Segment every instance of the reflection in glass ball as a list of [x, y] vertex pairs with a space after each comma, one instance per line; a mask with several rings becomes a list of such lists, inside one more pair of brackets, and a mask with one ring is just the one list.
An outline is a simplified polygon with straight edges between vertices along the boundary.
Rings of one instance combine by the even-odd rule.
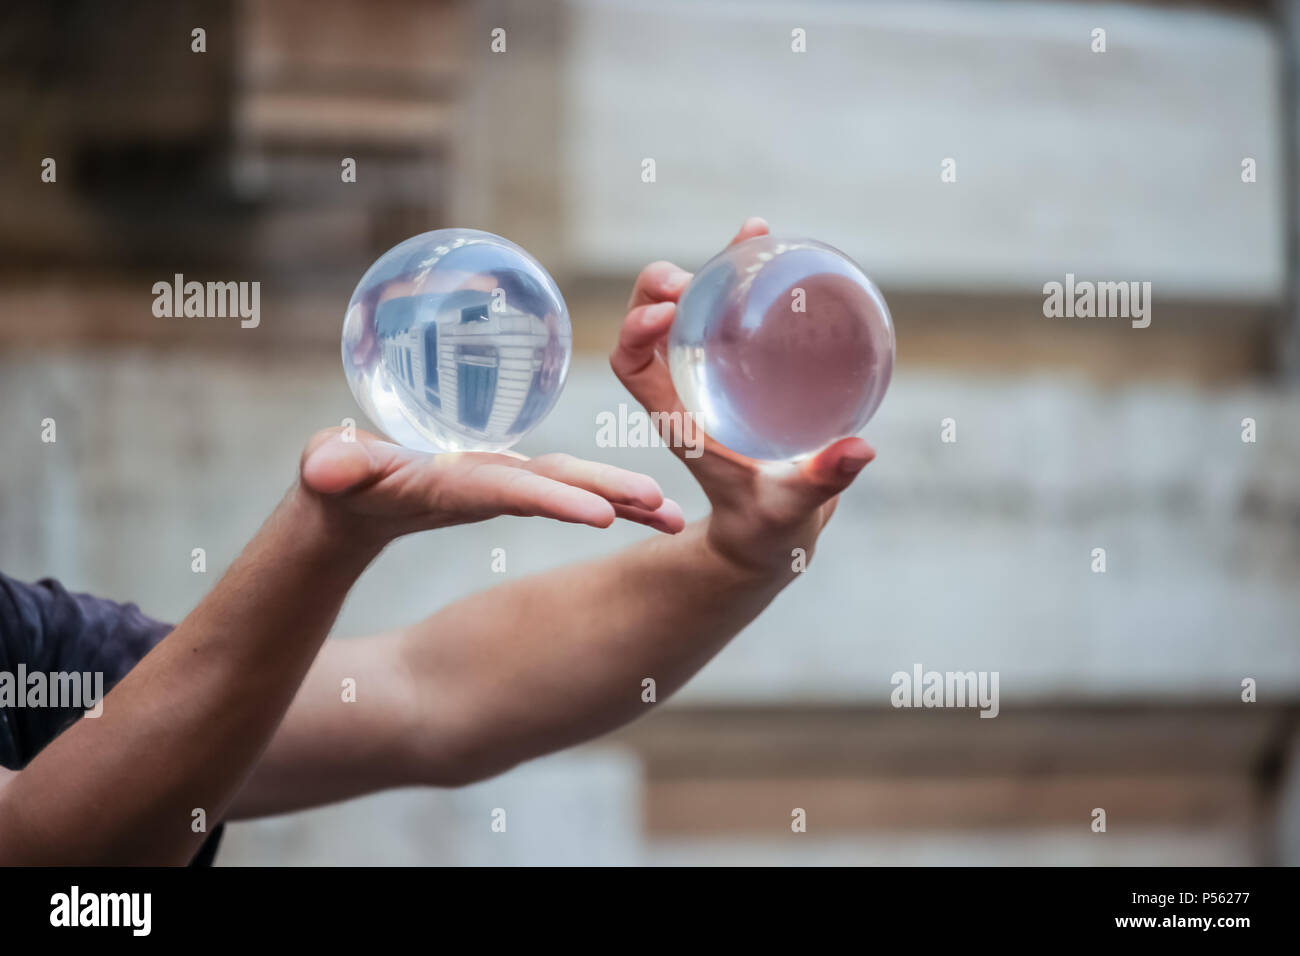
[[669, 337], [668, 362], [678, 395], [710, 438], [747, 457], [769, 461], [798, 460], [862, 429], [879, 406], [890, 381], [895, 353], [893, 325], [882, 293], [852, 260], [832, 247], [812, 240], [759, 236], [730, 247], [702, 267], [682, 295]]
[[412, 237], [386, 252], [365, 273], [348, 303], [342, 338], [343, 362], [349, 385], [368, 417], [391, 439], [410, 448], [428, 451], [500, 451], [516, 443], [550, 411], [563, 387], [571, 356], [572, 332], [565, 302], [548, 272], [522, 248], [494, 234], [470, 229], [443, 229]]

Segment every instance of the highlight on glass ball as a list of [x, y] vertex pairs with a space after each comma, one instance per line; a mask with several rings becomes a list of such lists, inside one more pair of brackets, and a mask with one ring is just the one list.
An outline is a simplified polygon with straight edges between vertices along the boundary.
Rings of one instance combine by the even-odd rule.
[[683, 292], [669, 336], [668, 362], [679, 398], [710, 438], [743, 455], [765, 461], [789, 461], [808, 457], [838, 439], [859, 433], [877, 410], [889, 385], [895, 354], [894, 330], [888, 308], [878, 288], [851, 259], [829, 245], [812, 240], [758, 236], [732, 246], [705, 264]]
[[386, 252], [364, 274], [350, 300], [344, 320], [342, 346], [344, 369], [354, 396], [374, 424], [395, 442], [422, 451], [499, 451], [511, 447], [541, 421], [555, 403], [565, 382], [572, 350], [572, 332], [566, 305], [553, 279], [537, 261], [518, 245], [491, 233], [467, 229], [441, 229], [409, 238]]

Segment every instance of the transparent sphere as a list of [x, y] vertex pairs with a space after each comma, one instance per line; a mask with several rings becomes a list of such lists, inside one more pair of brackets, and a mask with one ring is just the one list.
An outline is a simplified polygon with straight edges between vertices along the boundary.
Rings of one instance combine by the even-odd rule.
[[776, 461], [804, 458], [834, 441], [860, 431], [876, 411], [890, 382], [895, 352], [893, 325], [881, 292], [851, 259], [828, 245], [811, 240], [758, 236], [729, 248], [702, 266], [682, 295], [669, 338], [668, 360], [673, 380], [683, 404], [709, 436], [734, 451], [756, 459]]
[[572, 332], [566, 305], [552, 277], [524, 249], [494, 234], [470, 229], [443, 229], [415, 236], [390, 249], [369, 268], [354, 291], [345, 316], [342, 339], [343, 364], [352, 392], [372, 422], [393, 440], [410, 448], [428, 451], [498, 451], [512, 446], [547, 414], [560, 394], [571, 358]]

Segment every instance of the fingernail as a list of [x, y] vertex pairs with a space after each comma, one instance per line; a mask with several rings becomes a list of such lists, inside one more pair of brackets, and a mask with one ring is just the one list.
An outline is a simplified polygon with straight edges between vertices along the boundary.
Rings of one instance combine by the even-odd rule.
[[848, 475], [854, 475], [861, 471], [868, 463], [870, 459], [866, 457], [850, 456], [846, 456], [840, 460], [838, 467], [841, 473]]

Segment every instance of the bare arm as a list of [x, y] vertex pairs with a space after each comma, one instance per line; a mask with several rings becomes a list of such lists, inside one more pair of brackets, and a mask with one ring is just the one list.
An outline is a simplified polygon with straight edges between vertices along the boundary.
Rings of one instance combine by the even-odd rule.
[[[809, 558], [840, 493], [875, 453], [860, 439], [845, 439], [797, 466], [759, 466], [708, 441], [702, 458], [682, 458], [708, 492], [714, 513], [675, 537], [655, 537], [618, 555], [541, 574], [462, 599], [408, 629], [378, 637], [329, 642], [234, 813], [241, 816], [280, 812], [402, 784], [456, 785], [489, 776], [520, 762], [600, 735], [651, 710], [642, 697], [642, 680], [653, 678], [658, 703], [677, 690], [795, 578], [792, 551], [800, 547]], [[611, 365], [630, 390], [650, 411], [681, 410], [658, 350], [674, 316], [673, 304], [690, 277], [667, 263], [657, 263], [641, 273]], [[356, 703], [340, 702], [340, 682], [345, 674], [360, 674]], [[760, 221], [750, 221], [736, 240], [766, 230]]]
[[100, 718], [79, 720], [0, 787], [0, 864], [177, 864], [190, 860], [204, 836], [191, 828], [193, 810], [202, 808], [210, 822], [223, 818], [281, 722], [354, 580], [391, 537], [504, 514], [538, 515], [605, 528], [615, 519], [615, 508], [630, 504], [653, 516], [666, 504], [652, 480], [616, 469], [556, 456], [532, 460], [496, 455], [423, 456], [364, 435], [346, 442], [337, 431], [319, 434], [304, 453], [300, 480], [211, 593], [106, 696]]
[[[404, 633], [403, 673], [413, 675], [422, 726], [430, 729], [420, 752], [434, 782], [478, 779], [523, 760], [602, 734], [651, 710], [642, 699], [642, 680], [654, 679], [658, 703], [677, 690], [795, 579], [794, 550], [809, 560], [842, 492], [875, 454], [861, 438], [842, 439], [799, 464], [757, 463], [736, 454], [706, 437], [702, 455], [693, 458], [681, 446], [673, 449], [702, 486], [713, 508], [709, 517], [676, 537], [652, 539], [612, 559], [561, 569], [465, 599]], [[645, 268], [636, 282], [610, 366], [632, 395], [651, 413], [684, 412], [663, 358], [667, 335], [675, 316], [675, 304], [691, 275], [663, 261]], [[734, 242], [767, 232], [766, 224], [753, 218], [744, 224]]]
[[707, 540], [707, 523], [697, 523], [678, 536], [648, 540], [611, 560], [588, 562], [519, 581], [463, 599], [402, 634], [405, 669], [426, 692], [417, 697], [419, 725], [427, 730], [417, 749], [428, 782], [458, 784], [490, 776], [522, 761], [594, 738], [649, 712], [653, 705], [643, 699], [643, 680], [652, 678], [658, 703], [677, 691], [758, 614], [795, 575], [788, 569], [760, 573], [738, 567], [712, 549]]
[[[738, 567], [711, 549], [702, 522], [675, 536], [650, 539], [614, 557], [576, 565], [513, 582], [461, 599], [408, 629], [370, 637], [330, 641], [322, 651], [261, 763], [233, 808], [235, 819], [285, 812], [403, 785], [455, 786], [494, 775], [519, 762], [599, 736], [649, 711], [641, 681], [653, 678], [658, 701], [677, 690], [768, 604], [794, 575], [789, 570], [764, 573]], [[343, 699], [346, 678], [356, 679], [355, 701]]]
[[348, 549], [333, 541], [320, 513], [292, 493], [271, 517], [221, 581], [197, 608], [107, 695], [100, 718], [80, 721], [50, 744], [0, 791], [0, 862], [12, 864], [117, 863], [181, 864], [193, 856], [204, 836], [191, 830], [191, 811], [201, 807], [214, 822], [221, 817], [281, 719], [353, 580], [375, 553], [370, 549]]

